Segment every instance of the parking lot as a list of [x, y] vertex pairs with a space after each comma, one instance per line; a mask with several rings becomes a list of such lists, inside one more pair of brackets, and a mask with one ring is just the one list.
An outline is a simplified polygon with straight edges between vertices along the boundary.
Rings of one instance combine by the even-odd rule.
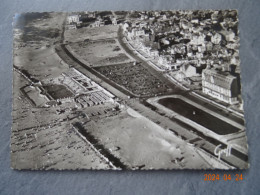
[[137, 95], [145, 97], [148, 96], [154, 96], [163, 94], [167, 92], [170, 88], [163, 83], [155, 76], [142, 66], [140, 63], [135, 65], [132, 63], [124, 63], [126, 64], [121, 64], [106, 66], [98, 67], [94, 68], [103, 75], [117, 84], [125, 88], [131, 92]]

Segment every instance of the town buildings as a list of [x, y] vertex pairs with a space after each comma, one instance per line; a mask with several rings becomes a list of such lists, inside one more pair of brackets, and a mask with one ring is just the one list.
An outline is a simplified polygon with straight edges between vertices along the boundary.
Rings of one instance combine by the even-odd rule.
[[67, 17], [67, 28], [70, 29], [76, 29], [77, 27], [77, 25], [78, 27], [81, 23], [80, 19], [79, 21], [80, 15], [71, 15]]
[[238, 85], [237, 78], [229, 73], [230, 72], [225, 72], [213, 69], [207, 69], [209, 68], [202, 70], [202, 89], [203, 93], [204, 93], [218, 99], [227, 103], [232, 104], [238, 103], [238, 98], [237, 100], [238, 92]]
[[[239, 41], [237, 29], [236, 15], [232, 12], [209, 11], [201, 13], [199, 11], [197, 14], [186, 12], [175, 12], [174, 14], [165, 12], [157, 12], [151, 13], [143, 12], [134, 15], [135, 19], [127, 19], [122, 26], [124, 34], [131, 45], [148, 60], [149, 60], [161, 70], [171, 72], [173, 72], [169, 74], [179, 81], [186, 83], [192, 77], [200, 77], [202, 80], [202, 92], [208, 95], [230, 104], [234, 104], [238, 102], [239, 86], [237, 77], [223, 69], [220, 69], [228, 64], [232, 64], [237, 67], [239, 63], [238, 53]], [[213, 63], [216, 69], [210, 69], [202, 70], [209, 66], [213, 66]], [[188, 82], [190, 86], [192, 82]]]
[[[132, 48], [150, 64], [165, 72], [175, 72], [171, 75], [180, 82], [188, 81], [192, 77], [200, 77], [199, 80], [202, 80], [202, 92], [230, 104], [237, 103], [238, 89], [237, 78], [224, 70], [218, 70], [209, 69], [202, 71], [205, 67], [215, 65], [217, 69], [227, 64], [233, 64], [237, 66], [240, 64], [238, 56], [239, 39], [237, 30], [236, 13], [216, 11], [199, 12], [197, 13], [176, 11], [178, 12], [136, 12], [132, 11], [127, 18], [126, 16], [121, 24], [122, 31], [125, 39]], [[79, 21], [81, 26], [98, 27], [108, 25], [119, 25], [120, 16], [113, 12], [105, 12], [102, 14], [87, 12], [80, 15], [72, 15], [68, 17], [68, 21], [69, 25], [76, 25], [69, 28], [78, 27]]]

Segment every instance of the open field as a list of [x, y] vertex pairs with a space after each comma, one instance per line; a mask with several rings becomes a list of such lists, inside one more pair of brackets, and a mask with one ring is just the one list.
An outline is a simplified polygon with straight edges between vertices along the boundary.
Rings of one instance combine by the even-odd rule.
[[101, 39], [99, 40], [93, 41], [89, 40], [87, 41], [70, 43], [67, 47], [68, 49], [78, 57], [85, 62], [86, 62], [91, 66], [95, 67], [97, 66], [101, 66], [113, 64], [124, 63], [128, 62], [133, 61], [120, 47], [119, 42], [115, 39]]
[[[109, 165], [92, 150], [89, 145], [84, 142], [81, 137], [76, 134], [71, 128], [70, 124], [78, 114], [78, 113], [71, 110], [75, 108], [75, 104], [71, 103], [63, 104], [58, 107], [42, 108], [36, 108], [32, 106], [19, 90], [15, 88], [29, 83], [22, 77], [17, 75], [18, 73], [14, 72], [14, 82], [15, 90], [14, 88], [13, 117], [12, 137], [11, 146], [11, 153], [12, 167], [18, 169], [84, 169], [108, 169]], [[60, 114], [57, 114], [57, 110], [61, 110]]]
[[99, 27], [90, 28], [86, 27], [77, 29], [70, 30], [66, 30], [64, 35], [65, 41], [70, 42], [78, 42], [83, 41], [87, 39], [93, 40], [104, 39], [116, 38], [117, 36], [117, 34], [118, 26], [114, 26], [110, 25], [109, 26], [105, 26]]
[[[14, 59], [13, 124], [12, 129], [11, 152], [12, 167], [18, 169], [146, 169], [204, 169], [217, 168], [224, 169], [247, 166], [247, 148], [238, 142], [247, 143], [244, 139], [245, 135], [240, 129], [232, 126], [235, 122], [231, 120], [226, 125], [226, 113], [216, 116], [209, 109], [205, 111], [200, 107], [207, 103], [192, 96], [189, 91], [184, 91], [168, 79], [163, 72], [159, 71], [134, 49], [129, 47], [122, 37], [127, 36], [118, 25], [109, 25], [110, 19], [115, 24], [115, 12], [107, 12], [113, 18], [91, 18], [98, 21], [93, 25], [82, 25], [81, 16], [61, 13], [55, 21], [56, 14], [32, 14], [24, 30], [15, 28]], [[221, 144], [220, 150], [229, 147], [229, 143], [233, 143], [231, 157], [222, 155], [221, 159], [217, 158], [214, 152], [216, 147]], [[148, 27], [141, 28], [145, 23], [132, 25], [140, 27], [139, 31], [133, 30], [132, 34], [136, 36], [149, 33]], [[163, 97], [173, 94], [183, 95], [187, 101]], [[129, 13], [118, 13], [122, 19], [129, 17]], [[156, 102], [160, 107], [148, 101], [157, 98], [161, 99]], [[196, 106], [189, 102], [190, 98], [196, 101]], [[212, 136], [214, 131], [217, 136]]]
[[13, 59], [15, 67], [16, 66], [22, 70], [26, 70], [33, 78], [40, 80], [55, 77], [59, 75], [67, 69], [69, 66], [62, 62], [58, 55], [56, 53], [53, 45], [61, 39], [61, 31], [63, 22], [65, 17], [65, 13], [45, 13], [37, 14], [32, 13], [30, 14], [22, 14], [21, 20], [28, 20], [21, 29], [17, 28], [22, 32], [18, 35], [14, 34], [14, 49], [13, 53], [14, 57]]
[[18, 67], [18, 68], [25, 69], [32, 77], [37, 79], [39, 80], [56, 77], [60, 75], [61, 73], [66, 71], [69, 67], [68, 65], [63, 62], [52, 47], [50, 48], [42, 48], [37, 50], [33, 50], [35, 49], [28, 47], [27, 47], [14, 51], [14, 55], [16, 56], [14, 59], [14, 65]]
[[[98, 123], [87, 123], [86, 126], [87, 131], [93, 135], [99, 141], [103, 144], [105, 148], [108, 148], [110, 152], [130, 168], [153, 169], [159, 169], [163, 167], [166, 167], [170, 169], [175, 168], [199, 168], [203, 169], [207, 168], [211, 168], [211, 165], [206, 162], [205, 159], [200, 156], [193, 147], [188, 146], [185, 141], [178, 138], [169, 131], [162, 128], [136, 112], [130, 108], [124, 110], [115, 116], [113, 116], [99, 120]], [[215, 168], [223, 166], [213, 159]]]

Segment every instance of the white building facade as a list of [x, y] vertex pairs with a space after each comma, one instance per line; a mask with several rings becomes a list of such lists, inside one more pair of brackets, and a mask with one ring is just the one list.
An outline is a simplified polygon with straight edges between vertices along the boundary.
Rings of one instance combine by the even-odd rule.
[[225, 72], [220, 72], [216, 70], [212, 69], [206, 69], [202, 71], [202, 89], [203, 93], [204, 93], [220, 100], [227, 103], [232, 104], [238, 103], [237, 97], [238, 95], [238, 89], [237, 78]]

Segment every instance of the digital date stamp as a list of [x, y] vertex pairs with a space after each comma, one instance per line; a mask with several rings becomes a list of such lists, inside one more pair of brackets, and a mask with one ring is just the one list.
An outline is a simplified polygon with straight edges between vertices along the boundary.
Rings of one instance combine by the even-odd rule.
[[242, 173], [238, 174], [237, 173], [235, 174], [226, 174], [226, 173], [222, 175], [220, 174], [213, 174], [215, 173], [211, 174], [210, 173], [208, 174], [204, 174], [204, 181], [217, 181], [221, 180], [228, 181], [242, 181], [244, 180], [243, 175]]

